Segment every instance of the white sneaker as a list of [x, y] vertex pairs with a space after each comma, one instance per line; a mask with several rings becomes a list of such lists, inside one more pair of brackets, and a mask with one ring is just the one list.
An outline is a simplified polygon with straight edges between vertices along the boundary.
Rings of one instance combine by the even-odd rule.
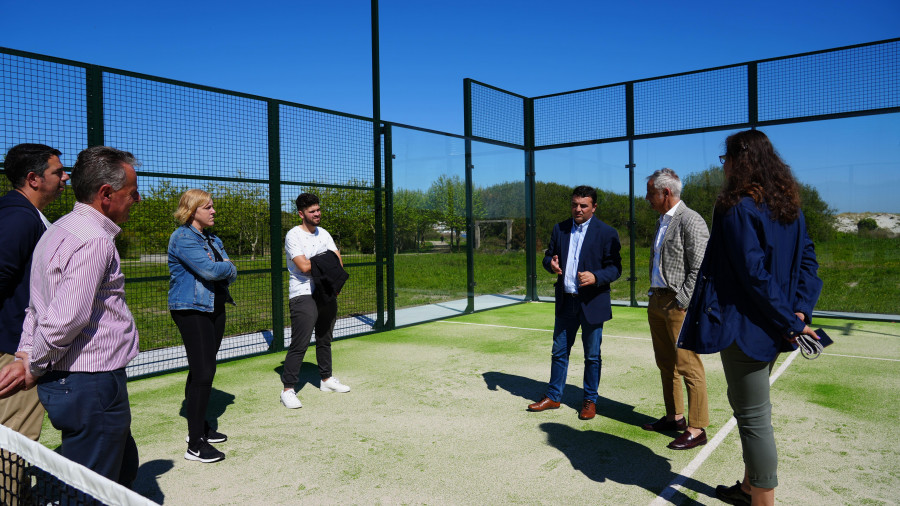
[[282, 391], [280, 396], [281, 402], [286, 408], [293, 409], [301, 408], [302, 404], [298, 397], [293, 389], [289, 389], [291, 390]]
[[345, 393], [350, 391], [350, 387], [341, 383], [337, 378], [332, 376], [332, 377], [325, 381], [321, 381], [320, 386], [320, 390], [327, 392], [332, 392]]

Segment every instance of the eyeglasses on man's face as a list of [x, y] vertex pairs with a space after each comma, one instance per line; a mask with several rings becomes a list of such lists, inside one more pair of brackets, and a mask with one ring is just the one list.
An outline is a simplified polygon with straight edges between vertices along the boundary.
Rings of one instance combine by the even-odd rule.
[[726, 156], [728, 155], [721, 155], [717, 158], [719, 158], [720, 163], [724, 165], [724, 164], [726, 160]]

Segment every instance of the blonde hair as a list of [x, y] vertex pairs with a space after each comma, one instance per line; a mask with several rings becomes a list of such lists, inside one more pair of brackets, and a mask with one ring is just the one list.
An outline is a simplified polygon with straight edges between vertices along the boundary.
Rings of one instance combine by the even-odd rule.
[[178, 208], [174, 214], [175, 219], [181, 224], [187, 224], [192, 220], [195, 213], [198, 208], [204, 205], [212, 199], [211, 194], [203, 190], [197, 189], [191, 189], [184, 192], [181, 197]]

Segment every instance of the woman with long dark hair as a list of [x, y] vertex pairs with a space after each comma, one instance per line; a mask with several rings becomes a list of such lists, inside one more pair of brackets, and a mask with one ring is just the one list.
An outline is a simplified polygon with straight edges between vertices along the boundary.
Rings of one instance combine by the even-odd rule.
[[225, 302], [233, 302], [227, 286], [236, 280], [237, 271], [224, 249], [222, 241], [208, 230], [215, 222], [215, 212], [211, 195], [203, 190], [191, 189], [182, 194], [175, 217], [182, 225], [172, 233], [168, 247], [168, 265], [171, 273], [168, 300], [170, 312], [182, 336], [189, 367], [185, 391], [185, 406], [188, 424], [188, 449], [185, 454], [185, 459], [207, 463], [223, 460], [226, 455], [209, 444], [227, 441], [227, 436], [213, 429], [205, 418], [216, 368], [216, 356], [223, 338], [225, 323]]
[[771, 404], [769, 398], [769, 375], [779, 352], [795, 350], [797, 335], [804, 334], [819, 339], [808, 325], [822, 287], [813, 245], [808, 235], [800, 205], [799, 188], [790, 168], [777, 153], [766, 135], [756, 129], [734, 133], [726, 139], [726, 153], [721, 158], [725, 175], [724, 185], [716, 201], [711, 233], [697, 283], [678, 342], [679, 347], [701, 353], [720, 353], [728, 388], [728, 398], [738, 424], [742, 445], [745, 470], [743, 480], [733, 485], [716, 487], [717, 497], [738, 504], [768, 505], [774, 503], [774, 489], [777, 484], [777, 455], [771, 419]]

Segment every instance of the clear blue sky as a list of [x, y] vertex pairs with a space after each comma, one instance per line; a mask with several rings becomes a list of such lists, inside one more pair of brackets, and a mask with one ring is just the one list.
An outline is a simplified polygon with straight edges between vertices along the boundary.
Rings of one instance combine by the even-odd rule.
[[[455, 0], [451, 2], [383, 0], [380, 4], [382, 119], [455, 133], [463, 131], [462, 81], [466, 76], [528, 96], [539, 95], [900, 36], [900, 3], [896, 0], [715, 2], [487, 1]], [[372, 114], [369, 0], [258, 2], [192, 0], [147, 2], [0, 0], [0, 46], [8, 47], [292, 101], [367, 116]], [[792, 135], [790, 126], [769, 133], [802, 180], [814, 184], [841, 211], [900, 211], [895, 194], [900, 188], [900, 118], [894, 115], [876, 121], [844, 122], [812, 137]], [[718, 156], [724, 132], [684, 141], [689, 149], [662, 140], [638, 155], [639, 172], [649, 172], [665, 164], [684, 171], [703, 169]], [[559, 156], [602, 163], [619, 147], [607, 146]], [[824, 136], [867, 147], [853, 152], [826, 153]], [[855, 185], [852, 198], [846, 196], [847, 184]], [[618, 155], [611, 166], [621, 168]]]

